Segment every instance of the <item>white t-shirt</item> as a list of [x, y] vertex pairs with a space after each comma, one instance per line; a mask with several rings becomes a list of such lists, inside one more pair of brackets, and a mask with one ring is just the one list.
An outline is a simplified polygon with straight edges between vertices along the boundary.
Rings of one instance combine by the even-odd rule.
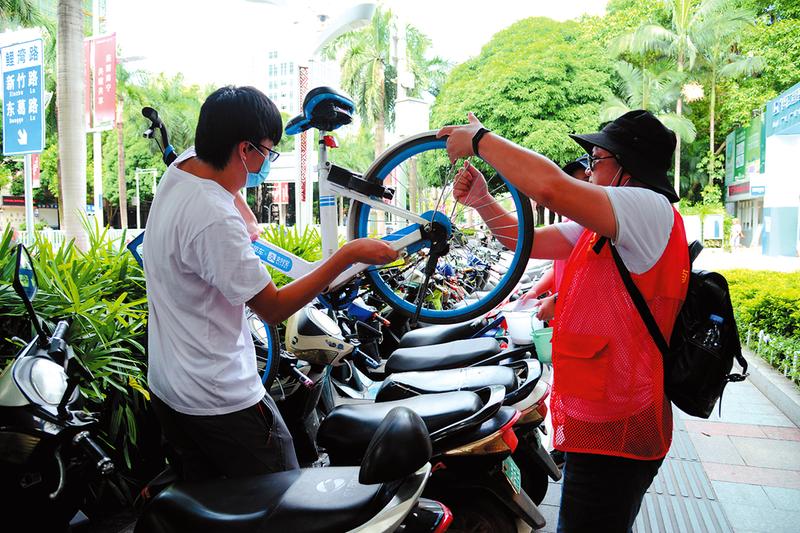
[[183, 153], [165, 172], [150, 211], [144, 241], [144, 263], [149, 305], [148, 380], [151, 391], [175, 411], [191, 415], [219, 415], [233, 412], [252, 406], [263, 398], [265, 390], [258, 375], [253, 342], [245, 319], [244, 304], [264, 288], [272, 279], [252, 249], [245, 223], [234, 204], [234, 196], [213, 180], [200, 178], [177, 168], [177, 164], [194, 155], [194, 149]]
[[[604, 187], [611, 204], [617, 224], [617, 238], [614, 243], [623, 261], [630, 272], [640, 274], [646, 272], [656, 264], [667, 246], [674, 222], [674, 216], [671, 204], [663, 195], [642, 187]], [[569, 221], [555, 225], [569, 242], [575, 246], [584, 228], [577, 223]]]

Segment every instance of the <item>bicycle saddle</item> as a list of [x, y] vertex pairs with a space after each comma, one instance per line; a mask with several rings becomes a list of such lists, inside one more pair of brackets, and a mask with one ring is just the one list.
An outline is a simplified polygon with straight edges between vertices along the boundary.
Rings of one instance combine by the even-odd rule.
[[341, 126], [351, 123], [354, 110], [354, 103], [348, 96], [332, 88], [321, 86], [313, 89], [305, 96], [301, 114], [289, 120], [285, 129], [286, 135], [296, 135], [309, 129], [314, 128], [324, 131], [332, 131]]

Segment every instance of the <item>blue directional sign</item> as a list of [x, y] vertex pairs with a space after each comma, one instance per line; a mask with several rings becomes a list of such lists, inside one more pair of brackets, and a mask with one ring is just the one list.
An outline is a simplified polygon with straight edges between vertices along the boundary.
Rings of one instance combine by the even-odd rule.
[[41, 152], [44, 148], [44, 110], [43, 48], [41, 38], [12, 45], [0, 49], [0, 63], [2, 75], [3, 97], [2, 101], [3, 129], [3, 155], [15, 155]]

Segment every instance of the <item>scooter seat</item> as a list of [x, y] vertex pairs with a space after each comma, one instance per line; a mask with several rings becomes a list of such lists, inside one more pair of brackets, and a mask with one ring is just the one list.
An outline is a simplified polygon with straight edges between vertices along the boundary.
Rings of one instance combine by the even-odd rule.
[[135, 533], [221, 532], [286, 531], [301, 531], [307, 533], [323, 533], [347, 531], [367, 522], [384, 506], [391, 495], [382, 484], [364, 485], [358, 483], [359, 468], [355, 467], [333, 467], [295, 470], [253, 477], [176, 483], [163, 491], [146, 507], [136, 526]]
[[479, 331], [484, 325], [483, 318], [472, 320], [455, 324], [445, 325], [433, 325], [409, 331], [402, 336], [397, 348], [404, 348], [433, 345], [471, 337], [475, 333]]
[[489, 337], [454, 341], [442, 344], [397, 349], [389, 357], [386, 362], [386, 373], [449, 369], [467, 366], [497, 354], [502, 350], [497, 340]]
[[319, 427], [316, 440], [327, 452], [333, 465], [355, 465], [359, 464], [374, 433], [386, 415], [395, 407], [402, 406], [409, 408], [421, 417], [430, 433], [466, 419], [481, 410], [483, 403], [478, 395], [467, 390], [440, 394], [423, 396], [401, 400], [381, 403], [362, 403], [341, 405], [332, 410]]
[[517, 376], [511, 368], [503, 366], [484, 366], [436, 371], [420, 372], [403, 372], [390, 375], [382, 384], [376, 395], [375, 402], [381, 402], [390, 401], [413, 397], [426, 394], [465, 390], [474, 391], [487, 386], [496, 385], [502, 385], [505, 389], [506, 394], [513, 392], [518, 386]]

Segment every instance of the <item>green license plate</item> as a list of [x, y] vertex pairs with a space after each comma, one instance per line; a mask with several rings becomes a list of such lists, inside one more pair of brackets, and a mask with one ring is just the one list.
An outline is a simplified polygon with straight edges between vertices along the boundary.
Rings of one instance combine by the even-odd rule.
[[505, 476], [515, 493], [519, 494], [521, 491], [521, 472], [511, 456], [510, 456], [502, 462], [502, 469]]

